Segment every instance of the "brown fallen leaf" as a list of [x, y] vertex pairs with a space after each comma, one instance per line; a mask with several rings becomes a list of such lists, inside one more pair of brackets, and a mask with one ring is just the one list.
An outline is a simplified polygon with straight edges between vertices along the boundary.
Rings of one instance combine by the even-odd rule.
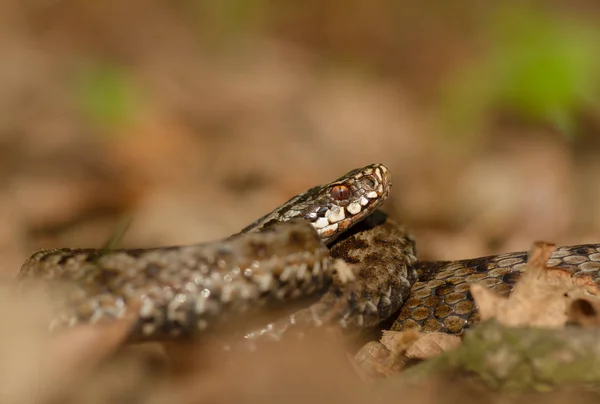
[[358, 372], [364, 378], [372, 380], [378, 378], [390, 376], [401, 371], [407, 361], [412, 359], [419, 360], [427, 359], [456, 348], [460, 345], [461, 341], [460, 337], [442, 333], [421, 333], [414, 329], [405, 331], [383, 331], [383, 335], [379, 342], [372, 341], [364, 345], [354, 356], [354, 362], [359, 368]]
[[415, 330], [411, 330], [399, 332], [384, 330], [382, 338], [378, 341], [371, 341], [362, 346], [360, 350], [351, 358], [351, 362], [362, 379], [366, 381], [373, 381], [380, 378], [388, 377], [401, 371], [406, 358], [403, 354], [408, 348], [412, 344], [420, 338], [421, 334]]
[[413, 344], [425, 335], [421, 333], [415, 329], [403, 331], [394, 331], [384, 330], [380, 342], [390, 351], [398, 354], [404, 352]]
[[470, 290], [477, 305], [482, 320], [494, 318], [504, 325], [511, 326], [524, 326], [549, 327], [554, 328], [563, 327], [568, 321], [568, 309], [574, 299], [579, 299], [583, 296], [593, 299], [600, 295], [600, 291], [595, 283], [589, 278], [573, 278], [569, 272], [559, 268], [547, 268], [546, 263], [551, 256], [555, 248], [555, 244], [543, 242], [536, 242], [531, 249], [526, 269], [516, 284], [512, 293], [506, 298], [495, 293], [481, 284], [472, 284]]
[[373, 381], [379, 378], [390, 376], [401, 371], [401, 366], [391, 351], [386, 348], [383, 344], [377, 341], [370, 341], [361, 347], [361, 348], [354, 356], [349, 358], [351, 363], [360, 377], [366, 382]]
[[409, 359], [428, 359], [459, 347], [461, 343], [461, 338], [455, 335], [440, 333], [430, 333], [424, 335], [408, 347], [405, 354]]
[[438, 332], [430, 333], [421, 333], [415, 330], [409, 330], [405, 331], [384, 331], [380, 342], [392, 352], [398, 355], [401, 353], [406, 357], [410, 359], [425, 359], [433, 357], [459, 346], [461, 339], [457, 336]]

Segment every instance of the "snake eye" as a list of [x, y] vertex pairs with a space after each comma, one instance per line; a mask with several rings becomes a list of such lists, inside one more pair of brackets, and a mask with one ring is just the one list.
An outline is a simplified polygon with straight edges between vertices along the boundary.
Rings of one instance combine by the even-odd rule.
[[348, 198], [351, 194], [349, 187], [348, 187], [344, 185], [337, 185], [333, 187], [332, 187], [330, 191], [330, 194], [334, 199], [339, 200], [343, 200]]
[[376, 188], [377, 184], [377, 182], [373, 176], [369, 175], [361, 179], [361, 182], [364, 187], [369, 190]]

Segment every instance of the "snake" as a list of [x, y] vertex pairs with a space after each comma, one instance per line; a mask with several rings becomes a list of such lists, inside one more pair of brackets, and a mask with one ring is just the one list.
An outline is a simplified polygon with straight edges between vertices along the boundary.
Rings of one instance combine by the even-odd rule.
[[[53, 330], [117, 320], [128, 315], [134, 319], [126, 341], [138, 342], [198, 337], [240, 323], [256, 315], [316, 296], [317, 301], [265, 325], [243, 330], [246, 341], [280, 340], [291, 333], [334, 323], [348, 332], [365, 330], [395, 318], [392, 330], [418, 329], [459, 335], [479, 322], [478, 310], [468, 289], [472, 283], [482, 282], [502, 295], [509, 295], [526, 266], [527, 252], [519, 252], [455, 261], [418, 261], [414, 237], [406, 227], [390, 219], [380, 208], [392, 191], [391, 173], [385, 165], [377, 163], [355, 169], [332, 181], [298, 194], [228, 238], [198, 244], [137, 249], [48, 249], [35, 252], [23, 264], [17, 276], [19, 288], [41, 283], [50, 297], [54, 314], [47, 327]], [[576, 277], [589, 277], [600, 285], [600, 244], [561, 247], [555, 250], [546, 266], [563, 268]]]

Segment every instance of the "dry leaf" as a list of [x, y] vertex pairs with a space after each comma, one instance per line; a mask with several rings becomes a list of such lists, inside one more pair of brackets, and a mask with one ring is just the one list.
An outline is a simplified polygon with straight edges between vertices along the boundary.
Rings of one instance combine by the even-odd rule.
[[408, 348], [405, 353], [408, 358], [415, 359], [426, 359], [434, 357], [448, 351], [458, 348], [461, 343], [461, 338], [455, 335], [440, 333], [430, 333], [424, 335], [410, 346]]
[[395, 355], [382, 344], [376, 341], [370, 341], [364, 345], [354, 356], [350, 358], [350, 361], [361, 378], [365, 381], [372, 381], [378, 378], [387, 377], [400, 371], [402, 366], [395, 360]]
[[381, 343], [396, 355], [403, 354], [407, 357], [413, 359], [425, 359], [435, 356], [459, 346], [461, 339], [457, 336], [438, 332], [430, 333], [421, 333], [414, 329], [405, 331], [384, 331]]
[[568, 320], [567, 310], [574, 298], [578, 299], [583, 295], [587, 296], [600, 295], [597, 285], [590, 278], [572, 278], [570, 272], [557, 268], [547, 268], [546, 263], [551, 256], [555, 248], [554, 243], [536, 242], [532, 247], [526, 269], [515, 286], [513, 291], [508, 298], [503, 297], [488, 289], [481, 284], [472, 284], [470, 290], [478, 308], [482, 320], [494, 318], [505, 325], [512, 326], [563, 327]]
[[355, 354], [352, 361], [361, 377], [371, 381], [377, 378], [386, 377], [399, 372], [402, 368], [402, 364], [399, 359], [406, 350], [422, 336], [417, 330], [402, 331], [402, 332], [384, 330], [383, 335], [379, 342], [373, 341], [367, 343]]
[[355, 365], [359, 367], [358, 372], [363, 378], [372, 379], [389, 376], [401, 371], [407, 359], [427, 359], [458, 347], [461, 341], [460, 337], [442, 333], [421, 333], [416, 330], [408, 330], [406, 331], [384, 331], [380, 342], [369, 342], [360, 349], [354, 357]]
[[380, 341], [385, 347], [391, 351], [396, 353], [400, 353], [404, 352], [413, 344], [424, 335], [415, 329], [411, 329], [404, 331], [394, 331], [384, 330], [382, 337]]

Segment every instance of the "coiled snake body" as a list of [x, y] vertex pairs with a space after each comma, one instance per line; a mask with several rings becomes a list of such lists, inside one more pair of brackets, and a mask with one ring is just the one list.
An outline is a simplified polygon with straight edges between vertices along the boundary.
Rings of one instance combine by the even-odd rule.
[[[265, 309], [285, 305], [301, 297], [324, 293], [317, 302], [289, 316], [246, 334], [246, 339], [271, 338], [279, 339], [291, 329], [301, 329], [334, 322], [346, 329], [360, 329], [378, 324], [400, 310], [394, 329], [420, 327], [426, 331], [440, 331], [457, 334], [478, 321], [477, 312], [468, 290], [469, 283], [483, 281], [502, 293], [509, 293], [524, 266], [526, 253], [515, 253], [454, 262], [417, 262], [414, 241], [406, 230], [389, 219], [377, 209], [391, 192], [391, 174], [382, 164], [373, 164], [353, 171], [328, 184], [316, 187], [296, 196], [226, 240], [196, 245], [123, 250], [69, 249], [42, 250], [34, 254], [24, 263], [18, 276], [21, 285], [43, 280], [56, 305], [56, 313], [50, 328], [116, 319], [133, 310], [136, 320], [129, 337], [130, 342], [189, 337], [226, 325]], [[587, 275], [599, 282], [600, 244], [558, 248], [547, 265], [570, 269], [575, 277]], [[345, 279], [347, 274], [353, 275], [354, 279]]]

